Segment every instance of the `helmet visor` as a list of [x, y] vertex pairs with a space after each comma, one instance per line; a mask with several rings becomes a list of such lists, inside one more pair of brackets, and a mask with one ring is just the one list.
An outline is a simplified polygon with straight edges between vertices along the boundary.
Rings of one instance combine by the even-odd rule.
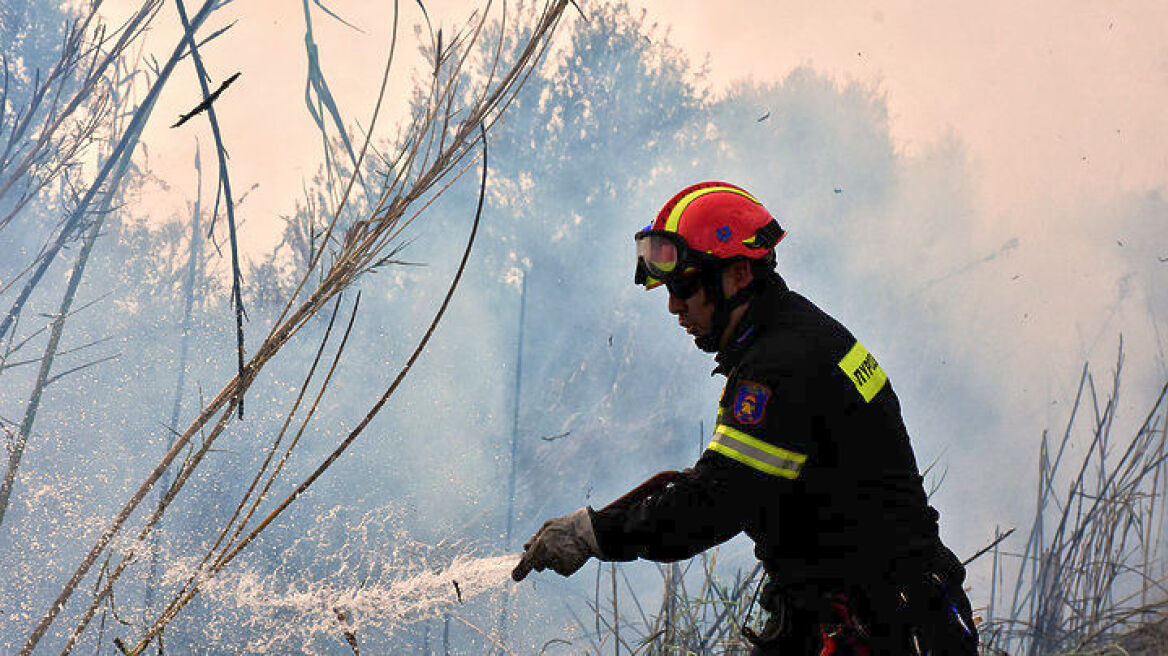
[[639, 269], [643, 267], [647, 280], [642, 283], [649, 287], [649, 279], [658, 284], [671, 278], [682, 271], [685, 244], [677, 234], [661, 231], [642, 231], [636, 235], [637, 256]]

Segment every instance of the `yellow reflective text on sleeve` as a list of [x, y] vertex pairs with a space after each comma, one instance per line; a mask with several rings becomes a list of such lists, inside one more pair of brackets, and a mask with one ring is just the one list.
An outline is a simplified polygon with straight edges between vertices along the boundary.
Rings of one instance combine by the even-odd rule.
[[841, 370], [847, 375], [866, 402], [870, 402], [875, 395], [887, 384], [887, 376], [876, 360], [863, 345], [857, 341], [854, 345], [838, 364]]

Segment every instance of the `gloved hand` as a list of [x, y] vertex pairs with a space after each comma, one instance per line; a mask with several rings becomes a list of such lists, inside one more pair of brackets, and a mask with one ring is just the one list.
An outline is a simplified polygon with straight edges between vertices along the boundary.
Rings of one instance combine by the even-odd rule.
[[549, 520], [540, 529], [524, 546], [525, 552], [511, 574], [514, 581], [522, 581], [532, 570], [539, 571], [549, 568], [564, 576], [569, 576], [579, 570], [590, 557], [601, 555], [593, 527], [589, 509], [585, 507], [564, 516]]

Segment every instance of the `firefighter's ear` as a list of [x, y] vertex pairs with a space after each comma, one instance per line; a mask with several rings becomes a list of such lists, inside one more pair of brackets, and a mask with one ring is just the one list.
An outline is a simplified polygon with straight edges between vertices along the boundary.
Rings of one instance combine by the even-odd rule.
[[749, 261], [744, 259], [739, 259], [732, 262], [723, 268], [723, 285], [726, 296], [729, 297], [746, 287], [754, 280], [753, 271]]

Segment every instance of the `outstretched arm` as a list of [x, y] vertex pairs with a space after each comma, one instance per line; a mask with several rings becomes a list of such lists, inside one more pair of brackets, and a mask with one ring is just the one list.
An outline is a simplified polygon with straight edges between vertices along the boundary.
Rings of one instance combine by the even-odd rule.
[[687, 558], [732, 538], [743, 529], [749, 508], [737, 500], [750, 495], [751, 479], [720, 455], [707, 451], [694, 467], [680, 472], [661, 472], [620, 499], [592, 514], [592, 521], [599, 548], [605, 560], [624, 561], [640, 558], [664, 562]]

